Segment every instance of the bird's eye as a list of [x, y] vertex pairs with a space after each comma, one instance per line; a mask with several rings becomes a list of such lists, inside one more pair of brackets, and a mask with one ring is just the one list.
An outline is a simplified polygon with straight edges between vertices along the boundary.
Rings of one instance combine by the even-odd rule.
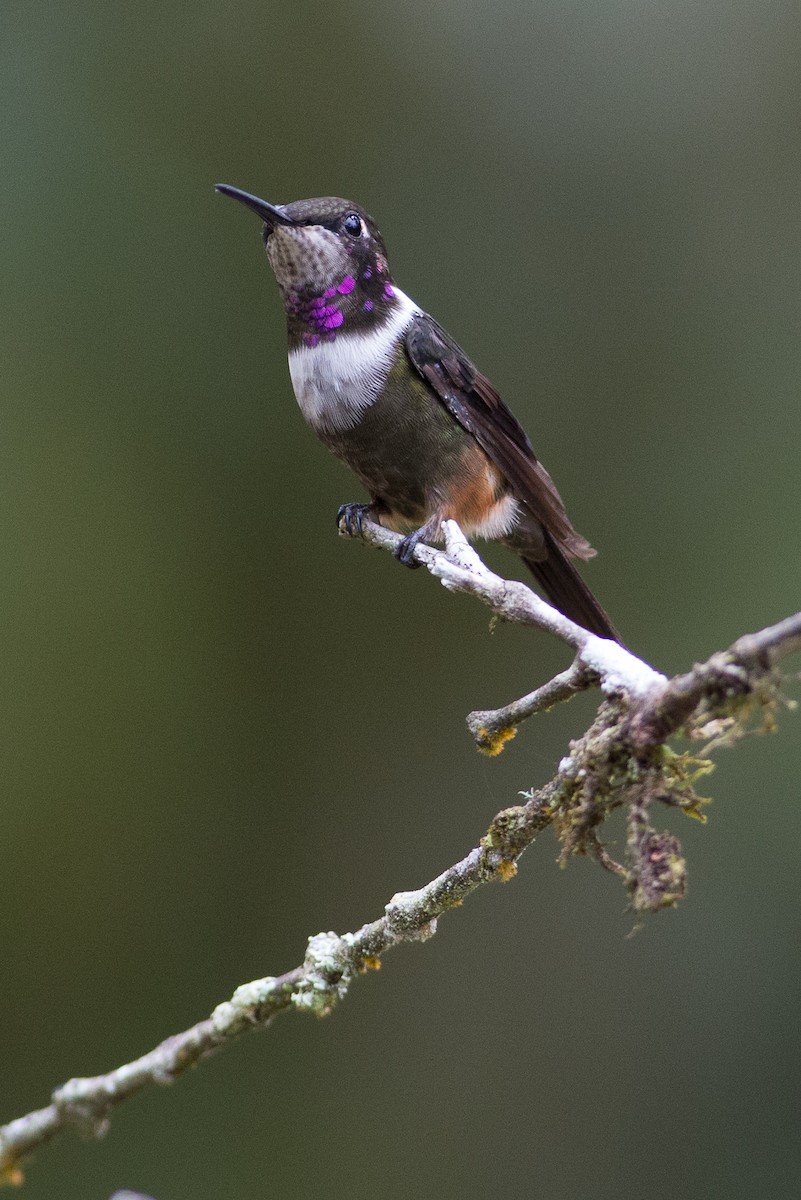
[[346, 215], [343, 220], [343, 227], [351, 236], [358, 237], [361, 235], [363, 228], [361, 219], [357, 213], [351, 212]]

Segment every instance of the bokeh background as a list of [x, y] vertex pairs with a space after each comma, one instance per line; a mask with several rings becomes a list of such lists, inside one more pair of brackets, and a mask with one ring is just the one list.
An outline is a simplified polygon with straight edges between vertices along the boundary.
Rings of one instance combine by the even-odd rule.
[[[602, 550], [586, 574], [634, 649], [669, 672], [799, 608], [801, 12], [790, 0], [642, 5], [623, 0], [342, 3], [5, 1], [0, 12], [2, 202], [0, 525], [3, 723], [0, 1122], [41, 1105], [65, 1078], [107, 1070], [204, 1016], [240, 982], [296, 965], [309, 934], [374, 919], [394, 891], [420, 885], [467, 850], [518, 790], [544, 782], [593, 709], [588, 696], [527, 726], [497, 762], [478, 757], [462, 724], [468, 710], [507, 702], [566, 664], [565, 650], [544, 636], [489, 625], [481, 607], [334, 534], [334, 510], [360, 490], [303, 425], [288, 384], [281, 308], [252, 217], [211, 190], [222, 179], [278, 201], [329, 192], [359, 199], [381, 222], [397, 281], [457, 336], [509, 400], [559, 484], [578, 527]], [[559, 872], [550, 834], [527, 854], [514, 884], [483, 889], [426, 946], [395, 951], [327, 1022], [287, 1016], [166, 1089], [127, 1102], [101, 1144], [64, 1136], [29, 1165], [28, 1200], [102, 1200], [123, 1185], [169, 1200], [278, 1196], [627, 1198], [797, 1196], [799, 1167], [799, 717], [786, 714], [779, 732], [720, 755], [709, 825], [674, 820], [690, 858], [691, 892], [682, 909], [650, 919], [637, 937], [619, 883], [582, 860]]]

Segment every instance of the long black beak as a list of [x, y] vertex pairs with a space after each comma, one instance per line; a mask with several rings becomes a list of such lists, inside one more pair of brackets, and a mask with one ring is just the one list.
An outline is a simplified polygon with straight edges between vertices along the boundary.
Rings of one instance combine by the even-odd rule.
[[266, 224], [273, 228], [276, 224], [293, 225], [292, 219], [286, 215], [281, 206], [275, 206], [247, 192], [227, 184], [215, 184], [215, 190], [239, 201], [257, 213]]

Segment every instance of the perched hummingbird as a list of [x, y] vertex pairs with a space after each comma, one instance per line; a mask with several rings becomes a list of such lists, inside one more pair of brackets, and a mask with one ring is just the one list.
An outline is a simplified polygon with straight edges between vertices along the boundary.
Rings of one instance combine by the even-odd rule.
[[574, 528], [552, 479], [536, 458], [527, 435], [493, 387], [451, 337], [392, 282], [383, 238], [371, 217], [355, 202], [331, 197], [274, 205], [228, 184], [216, 188], [255, 211], [263, 222], [263, 241], [283, 299], [287, 317], [290, 374], [301, 412], [322, 441], [353, 470], [370, 494], [370, 503], [343, 504], [336, 518], [353, 534], [366, 517], [405, 535], [396, 554], [401, 562], [413, 567], [416, 543], [440, 539], [441, 521], [454, 518], [466, 534], [500, 541], [521, 556], [554, 605], [567, 616], [599, 636], [619, 640], [619, 635], [570, 560], [591, 558], [596, 552]]

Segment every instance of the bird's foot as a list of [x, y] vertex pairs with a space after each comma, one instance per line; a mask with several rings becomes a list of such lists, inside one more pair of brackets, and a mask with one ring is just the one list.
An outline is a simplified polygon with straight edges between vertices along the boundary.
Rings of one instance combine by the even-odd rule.
[[351, 537], [361, 537], [363, 532], [363, 521], [372, 517], [373, 506], [367, 503], [352, 502], [341, 505], [337, 512], [336, 518], [337, 528], [342, 532]]
[[405, 566], [411, 569], [418, 569], [422, 564], [416, 561], [414, 557], [414, 553], [417, 546], [423, 538], [426, 532], [426, 526], [423, 527], [404, 537], [395, 550], [394, 554], [398, 561]]

